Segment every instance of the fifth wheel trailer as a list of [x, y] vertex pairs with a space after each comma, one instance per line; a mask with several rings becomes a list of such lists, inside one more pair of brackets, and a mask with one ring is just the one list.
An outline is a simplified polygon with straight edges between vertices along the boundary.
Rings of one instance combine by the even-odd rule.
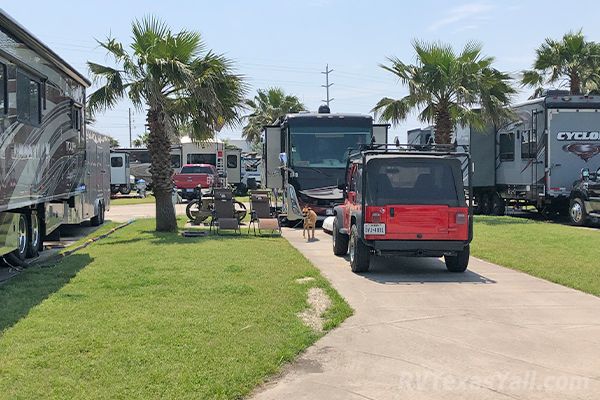
[[600, 96], [571, 96], [562, 92], [550, 92], [547, 96], [535, 99], [513, 106], [514, 120], [496, 129], [489, 127], [482, 132], [468, 127], [457, 127], [455, 134], [456, 144], [469, 146], [474, 165], [473, 184], [478, 213], [500, 215], [504, 214], [506, 205], [530, 205], [547, 214], [567, 214], [577, 193], [571, 191], [583, 168], [595, 171], [600, 167]]
[[109, 204], [109, 138], [85, 129], [84, 117], [85, 92], [91, 83], [62, 59], [4, 12], [0, 11], [0, 257], [9, 254], [16, 261], [35, 256], [42, 249], [44, 237], [65, 223], [78, 223], [90, 218], [93, 224], [102, 223]]

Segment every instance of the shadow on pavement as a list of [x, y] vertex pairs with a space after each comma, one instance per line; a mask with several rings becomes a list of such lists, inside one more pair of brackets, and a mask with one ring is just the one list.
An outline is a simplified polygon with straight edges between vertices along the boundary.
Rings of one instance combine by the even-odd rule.
[[451, 273], [447, 271], [443, 260], [435, 258], [393, 257], [375, 257], [371, 262], [371, 266], [369, 272], [361, 275], [365, 278], [378, 283], [389, 284], [439, 283], [458, 283], [481, 284], [492, 284], [497, 282], [469, 270], [462, 273]]
[[0, 303], [1, 307], [0, 318], [0, 338], [3, 331], [9, 328], [28, 314], [31, 309], [39, 304], [52, 294], [58, 291], [72, 279], [77, 273], [91, 262], [92, 258], [86, 254], [73, 254], [52, 267], [44, 268], [32, 268], [14, 277], [0, 286]]

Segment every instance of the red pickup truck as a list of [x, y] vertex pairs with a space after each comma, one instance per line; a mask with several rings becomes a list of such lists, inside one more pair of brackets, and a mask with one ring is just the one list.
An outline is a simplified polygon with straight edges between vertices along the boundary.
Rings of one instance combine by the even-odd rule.
[[204, 190], [217, 185], [220, 181], [216, 167], [210, 164], [185, 164], [182, 167], [180, 172], [174, 175], [173, 180], [176, 187], [179, 193], [182, 198], [190, 200], [194, 198], [194, 190], [199, 184]]

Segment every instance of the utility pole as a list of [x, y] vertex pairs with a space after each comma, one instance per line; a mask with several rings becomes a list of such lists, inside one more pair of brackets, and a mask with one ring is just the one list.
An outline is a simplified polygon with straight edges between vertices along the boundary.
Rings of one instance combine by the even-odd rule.
[[129, 128], [129, 147], [132, 148], [132, 123], [131, 112], [131, 108], [128, 109]]
[[326, 100], [321, 100], [326, 103], [329, 108], [330, 102], [334, 100], [333, 98], [330, 98], [329, 89], [333, 84], [334, 83], [329, 83], [329, 74], [334, 71], [333, 70], [333, 69], [330, 70], [327, 63], [325, 71], [320, 72], [326, 76], [326, 84], [320, 86], [326, 88]]

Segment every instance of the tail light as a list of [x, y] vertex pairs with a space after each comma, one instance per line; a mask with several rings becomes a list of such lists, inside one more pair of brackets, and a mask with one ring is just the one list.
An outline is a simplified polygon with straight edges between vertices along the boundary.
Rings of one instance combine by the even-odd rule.
[[377, 212], [373, 212], [371, 215], [373, 224], [374, 223], [380, 223], [381, 221], [381, 214]]
[[462, 212], [458, 212], [457, 214], [456, 212], [456, 224], [459, 225], [463, 225], [467, 223], [467, 217], [466, 213]]
[[210, 185], [213, 181], [213, 177], [212, 175], [208, 175], [207, 180], [208, 184]]

